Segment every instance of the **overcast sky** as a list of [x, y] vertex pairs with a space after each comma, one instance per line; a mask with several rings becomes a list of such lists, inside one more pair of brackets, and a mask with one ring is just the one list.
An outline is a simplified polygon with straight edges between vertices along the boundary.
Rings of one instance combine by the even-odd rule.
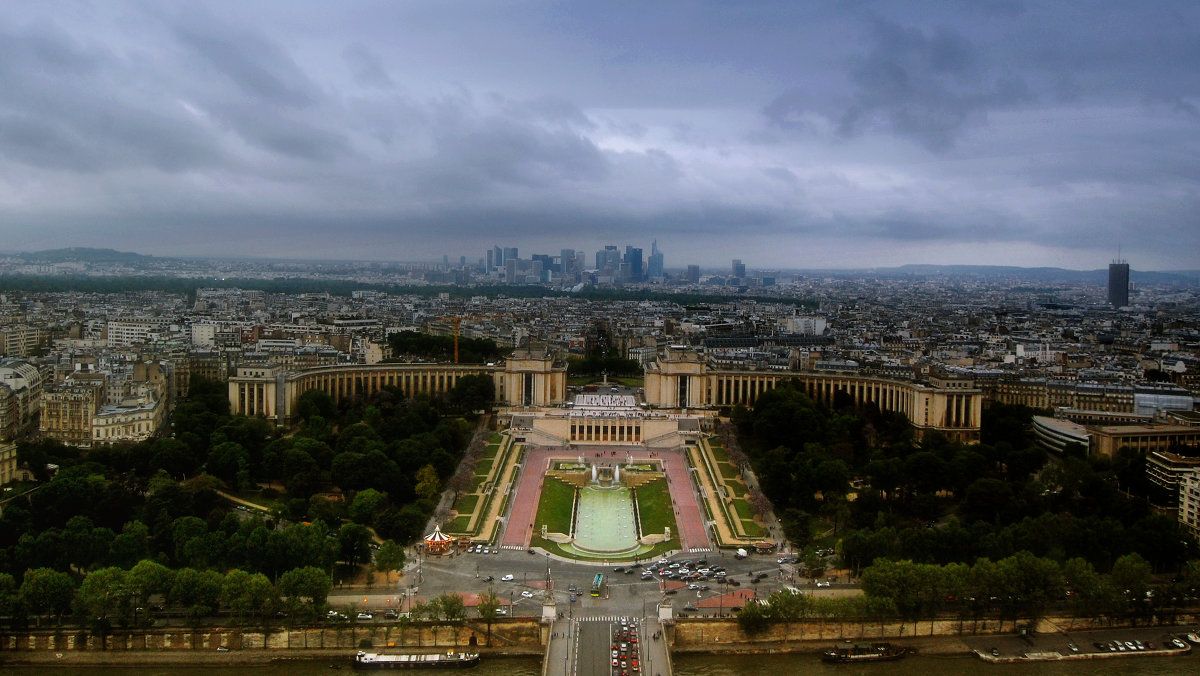
[[453, 0], [158, 2], [0, 0], [0, 251], [95, 245], [158, 255], [231, 254], [273, 257], [402, 260], [478, 258], [493, 244], [519, 247], [521, 256], [597, 247], [659, 244], [669, 267], [743, 259], [750, 269], [885, 266], [913, 263], [973, 263], [1098, 269], [1121, 252], [1135, 270], [1200, 268], [1200, 1], [849, 1], [571, 2]]

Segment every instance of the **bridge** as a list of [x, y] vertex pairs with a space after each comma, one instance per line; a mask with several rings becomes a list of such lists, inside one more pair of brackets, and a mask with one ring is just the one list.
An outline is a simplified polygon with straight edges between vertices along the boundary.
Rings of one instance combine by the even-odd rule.
[[[552, 623], [542, 670], [543, 676], [617, 676], [624, 674], [643, 676], [670, 676], [673, 671], [666, 639], [658, 618], [590, 614], [558, 619]], [[639, 668], [634, 669], [635, 659]]]

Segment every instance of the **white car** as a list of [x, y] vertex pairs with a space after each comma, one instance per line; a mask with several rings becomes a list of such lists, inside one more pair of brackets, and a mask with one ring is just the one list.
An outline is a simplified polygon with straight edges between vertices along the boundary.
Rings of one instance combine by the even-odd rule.
[[507, 574], [503, 576], [502, 575], [501, 581], [512, 581], [515, 579], [514, 578], [513, 574]]
[[527, 590], [520, 593], [521, 597], [526, 598], [531, 598], [533, 597], [533, 593]]

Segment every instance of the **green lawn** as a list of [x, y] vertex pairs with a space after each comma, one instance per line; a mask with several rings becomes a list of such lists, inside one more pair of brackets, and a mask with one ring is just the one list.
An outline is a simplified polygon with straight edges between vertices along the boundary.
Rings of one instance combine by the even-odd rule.
[[479, 460], [476, 466], [475, 471], [476, 474], [485, 476], [490, 472], [494, 462], [494, 458], [484, 458]]
[[720, 444], [712, 444], [710, 441], [710, 447], [713, 457], [717, 463], [728, 463], [728, 456], [726, 451]]
[[473, 512], [479, 500], [479, 495], [467, 494], [459, 497], [454, 506], [454, 509], [461, 515], [468, 515]]
[[749, 519], [743, 519], [741, 523], [743, 530], [748, 537], [758, 538], [766, 536], [767, 531], [756, 522]]
[[496, 445], [487, 445], [484, 451], [481, 455], [481, 458], [486, 459], [494, 459], [496, 456], [500, 447], [497, 443]]
[[732, 495], [732, 497], [739, 498], [744, 498], [748, 493], [747, 487], [740, 481], [726, 481], [726, 487]]
[[497, 433], [490, 433], [488, 437], [488, 443], [498, 445], [502, 442], [503, 438], [501, 434]]
[[672, 533], [678, 532], [672, 507], [668, 486], [665, 479], [657, 479], [637, 489], [637, 502], [642, 525], [643, 534], [656, 534], [665, 532], [665, 528], [672, 527]]
[[534, 533], [540, 533], [542, 525], [546, 526], [549, 532], [570, 533], [570, 523], [575, 497], [575, 489], [559, 480], [547, 476], [543, 481], [542, 491], [534, 524]]
[[443, 528], [444, 531], [450, 533], [465, 533], [468, 526], [471, 514], [467, 514], [458, 517], [446, 523]]
[[732, 504], [736, 511], [739, 518], [743, 520], [750, 520], [754, 518], [754, 513], [747, 501], [740, 499], [734, 499]]

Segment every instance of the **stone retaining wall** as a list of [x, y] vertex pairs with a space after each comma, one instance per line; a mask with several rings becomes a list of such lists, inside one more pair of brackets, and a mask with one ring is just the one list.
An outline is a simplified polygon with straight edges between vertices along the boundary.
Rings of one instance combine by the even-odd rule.
[[[414, 648], [466, 648], [475, 640], [478, 647], [487, 646], [487, 628], [485, 624], [472, 622], [458, 627], [410, 626], [404, 630], [394, 625], [349, 625], [342, 627], [279, 629], [264, 633], [262, 629], [213, 627], [204, 629], [154, 629], [142, 631], [119, 632], [102, 637], [72, 628], [34, 630], [0, 635], [0, 651], [182, 651], [186, 650], [215, 651], [220, 647], [239, 650], [359, 649], [361, 640], [370, 639], [373, 648], [405, 647]], [[544, 645], [543, 629], [536, 619], [505, 619], [492, 624], [492, 647], [539, 649]]]

